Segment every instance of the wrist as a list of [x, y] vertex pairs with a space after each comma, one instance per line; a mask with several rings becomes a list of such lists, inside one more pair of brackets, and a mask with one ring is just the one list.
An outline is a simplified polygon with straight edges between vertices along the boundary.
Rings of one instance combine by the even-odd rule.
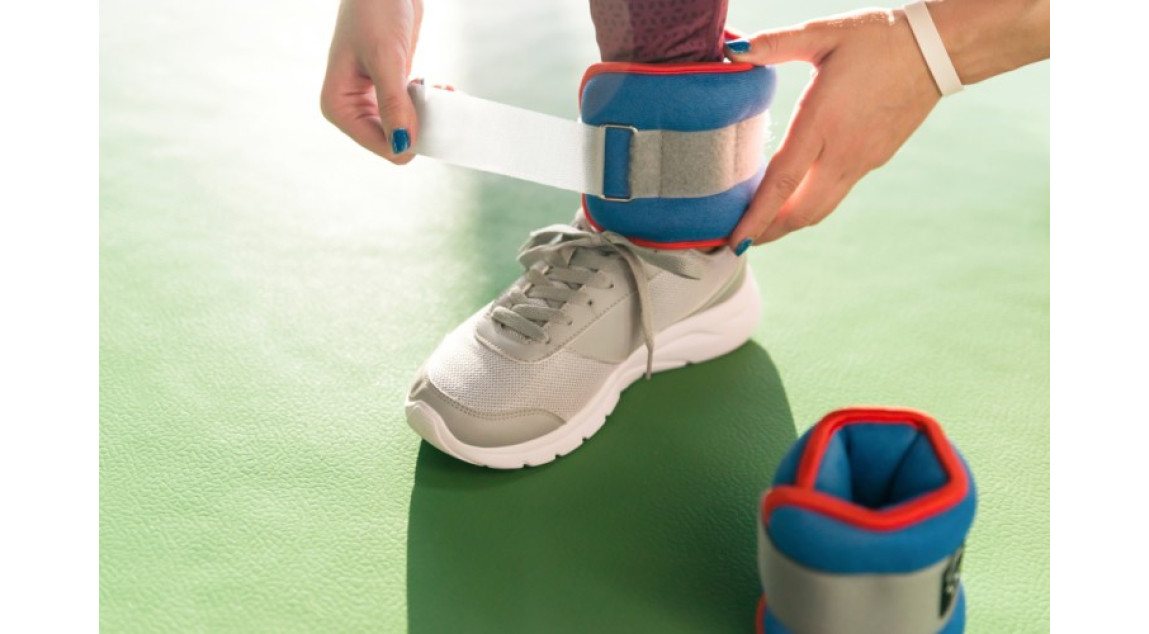
[[940, 36], [963, 85], [972, 84], [1049, 57], [1049, 0], [931, 0], [927, 5]]
[[951, 58], [937, 30], [925, 1], [919, 0], [904, 6], [901, 11], [912, 32], [919, 51], [941, 96], [954, 94], [962, 90], [963, 85], [952, 62]]

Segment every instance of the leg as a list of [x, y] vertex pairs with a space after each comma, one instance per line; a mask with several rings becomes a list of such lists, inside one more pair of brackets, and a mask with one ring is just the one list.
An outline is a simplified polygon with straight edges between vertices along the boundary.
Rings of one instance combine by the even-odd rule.
[[[585, 125], [602, 127], [602, 194], [583, 197], [587, 206], [569, 226], [552, 226], [535, 233], [519, 255], [527, 272], [509, 289], [449, 335], [417, 373], [405, 405], [409, 425], [433, 446], [464, 461], [496, 468], [517, 468], [549, 462], [577, 448], [602, 426], [628, 384], [654, 372], [705, 361], [733, 351], [751, 337], [757, 325], [760, 301], [757, 284], [746, 262], [725, 246], [724, 226], [742, 203], [755, 163], [744, 160], [747, 140], [761, 137], [772, 76], [764, 69], [722, 65], [722, 34], [728, 0], [590, 0], [603, 60], [637, 62], [641, 67], [625, 68], [591, 65], [580, 88], [580, 117]], [[671, 149], [670, 155], [688, 157], [694, 151], [708, 161], [699, 178], [671, 159], [669, 196], [661, 197], [662, 169], [630, 181], [629, 152], [648, 157], [663, 150], [662, 139], [695, 144]], [[734, 134], [666, 135], [639, 148], [640, 131], [703, 132], [728, 129], [740, 125]], [[706, 62], [671, 74], [655, 65], [670, 62]], [[611, 221], [596, 226], [591, 215], [594, 205]], [[727, 176], [747, 179], [730, 186]], [[633, 186], [648, 195], [631, 196]], [[678, 215], [668, 221], [663, 208]]]
[[650, 63], [685, 62], [717, 62], [723, 59], [722, 38], [727, 12], [727, 0], [590, 0], [590, 8], [602, 60]]

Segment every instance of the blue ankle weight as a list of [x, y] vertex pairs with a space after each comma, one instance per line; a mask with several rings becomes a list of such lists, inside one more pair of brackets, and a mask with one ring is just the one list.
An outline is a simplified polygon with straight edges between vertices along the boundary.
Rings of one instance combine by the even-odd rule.
[[[722, 245], [741, 219], [765, 170], [764, 148], [766, 140], [767, 112], [775, 91], [775, 70], [738, 63], [647, 64], [604, 63], [591, 66], [584, 76], [580, 93], [581, 120], [588, 125], [607, 127], [602, 155], [603, 196], [583, 195], [586, 217], [598, 228], [621, 234], [642, 245], [660, 248], [686, 248]], [[643, 183], [642, 171], [661, 172], [661, 181]]]
[[785, 456], [777, 472], [773, 487], [764, 495], [759, 526], [759, 567], [765, 594], [757, 622], [763, 634], [958, 634], [965, 629], [965, 598], [959, 575], [965, 539], [975, 514], [976, 490], [968, 465], [929, 416], [909, 410], [853, 409], [834, 412], [805, 434]]

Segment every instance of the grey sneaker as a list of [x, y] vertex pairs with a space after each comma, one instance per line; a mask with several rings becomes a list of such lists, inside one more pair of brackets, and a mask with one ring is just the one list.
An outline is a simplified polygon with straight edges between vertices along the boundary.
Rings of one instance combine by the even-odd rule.
[[616, 233], [591, 231], [579, 215], [574, 225], [555, 225], [533, 232], [518, 257], [527, 272], [510, 288], [447, 335], [418, 372], [406, 400], [408, 424], [433, 446], [462, 460], [482, 466], [507, 469], [544, 464], [575, 449], [601, 427], [625, 388], [644, 375], [713, 359], [737, 348], [751, 336], [761, 308], [758, 287], [744, 260], [723, 247], [710, 254], [694, 250], [656, 250], [637, 246]]

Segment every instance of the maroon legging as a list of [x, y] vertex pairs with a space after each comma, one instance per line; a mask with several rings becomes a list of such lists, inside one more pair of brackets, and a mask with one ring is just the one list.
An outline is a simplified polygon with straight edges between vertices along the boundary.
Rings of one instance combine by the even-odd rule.
[[727, 0], [589, 0], [592, 19], [602, 60], [656, 63], [702, 61], [719, 61], [723, 60], [722, 37], [727, 11]]

